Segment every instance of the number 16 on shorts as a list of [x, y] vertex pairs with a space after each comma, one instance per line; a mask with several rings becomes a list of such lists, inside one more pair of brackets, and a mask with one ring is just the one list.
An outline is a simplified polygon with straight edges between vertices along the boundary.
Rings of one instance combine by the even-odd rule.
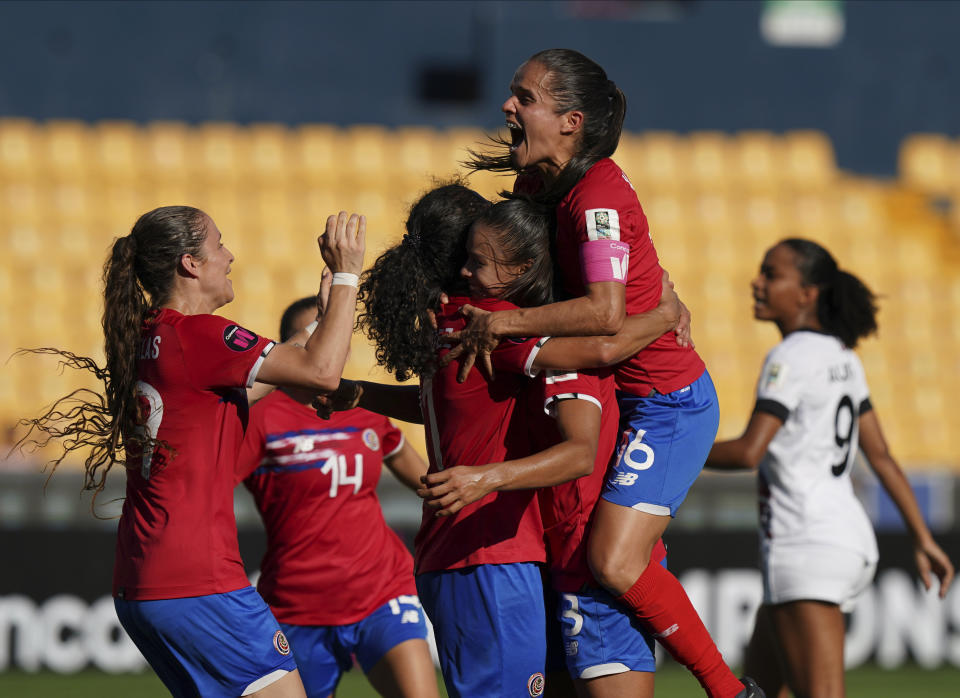
[[[617, 485], [628, 486], [635, 484], [638, 478], [638, 472], [647, 470], [654, 464], [655, 454], [651, 446], [643, 442], [646, 431], [638, 428], [631, 441], [631, 431], [624, 431], [622, 437], [623, 441], [617, 455], [618, 463], [612, 482]], [[631, 470], [619, 467], [621, 464]]]

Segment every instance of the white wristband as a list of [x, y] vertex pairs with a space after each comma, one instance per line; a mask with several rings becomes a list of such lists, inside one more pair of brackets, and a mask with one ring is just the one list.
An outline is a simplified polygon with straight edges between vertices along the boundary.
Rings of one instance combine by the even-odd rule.
[[333, 274], [332, 285], [345, 285], [357, 288], [358, 286], [359, 276], [356, 274], [345, 272], [337, 272]]
[[312, 335], [318, 326], [318, 321], [315, 320], [309, 324], [304, 328], [307, 333]]

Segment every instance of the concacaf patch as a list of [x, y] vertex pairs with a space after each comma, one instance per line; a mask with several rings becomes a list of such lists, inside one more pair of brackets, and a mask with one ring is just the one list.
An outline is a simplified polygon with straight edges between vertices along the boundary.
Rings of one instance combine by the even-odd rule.
[[783, 385], [788, 369], [788, 365], [777, 363], [771, 363], [766, 370], [761, 382], [762, 390], [767, 391], [773, 391], [778, 389]]
[[543, 694], [545, 683], [545, 679], [543, 673], [537, 672], [530, 676], [527, 683], [528, 694], [533, 698], [537, 698]]
[[277, 630], [274, 636], [273, 641], [275, 648], [280, 654], [285, 656], [290, 654], [290, 647], [286, 637], [281, 630]]
[[379, 450], [380, 446], [380, 441], [376, 432], [371, 428], [366, 428], [362, 434], [362, 439], [364, 443], [370, 450], [375, 451]]
[[248, 350], [256, 344], [257, 338], [256, 334], [237, 325], [230, 325], [224, 329], [223, 336], [224, 341], [227, 347], [233, 351], [242, 352]]
[[619, 216], [617, 210], [611, 209], [588, 209], [585, 213], [588, 239], [592, 241], [595, 240], [620, 240], [620, 231]]

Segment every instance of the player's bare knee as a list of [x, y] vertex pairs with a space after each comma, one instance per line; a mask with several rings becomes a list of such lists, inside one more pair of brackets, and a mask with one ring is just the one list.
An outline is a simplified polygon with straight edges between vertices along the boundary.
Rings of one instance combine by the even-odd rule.
[[611, 550], [591, 550], [589, 557], [589, 564], [592, 572], [598, 583], [612, 593], [621, 595], [630, 589], [642, 573], [646, 566], [646, 562], [640, 559], [635, 555], [635, 551]]

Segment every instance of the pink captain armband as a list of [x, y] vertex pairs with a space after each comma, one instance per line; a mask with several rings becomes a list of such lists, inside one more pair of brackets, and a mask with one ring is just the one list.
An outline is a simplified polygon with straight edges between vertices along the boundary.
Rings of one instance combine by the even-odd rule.
[[613, 281], [626, 285], [629, 262], [629, 244], [616, 240], [590, 240], [581, 244], [580, 252], [582, 273], [584, 283], [591, 283]]

